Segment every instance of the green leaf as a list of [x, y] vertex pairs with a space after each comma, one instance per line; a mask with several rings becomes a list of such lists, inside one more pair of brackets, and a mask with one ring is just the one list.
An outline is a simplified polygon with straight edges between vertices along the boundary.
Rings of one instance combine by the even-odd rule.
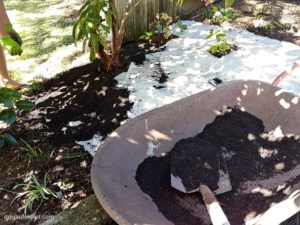
[[214, 30], [210, 30], [210, 31], [207, 37], [205, 38], [207, 39], [211, 38], [214, 34]]
[[216, 35], [216, 40], [219, 42], [223, 39], [221, 38], [227, 36], [223, 33], [220, 33]]
[[235, 1], [236, 0], [225, 0], [225, 8], [228, 8], [232, 6]]
[[6, 109], [2, 111], [1, 110], [0, 116], [0, 120], [1, 120], [9, 124], [14, 123], [12, 122], [16, 121], [16, 116], [15, 112], [11, 109]]
[[16, 106], [18, 109], [25, 110], [30, 110], [34, 108], [35, 106], [32, 102], [25, 100], [20, 100], [16, 102]]
[[8, 134], [5, 134], [0, 137], [6, 142], [4, 143], [6, 143], [14, 145], [18, 143], [17, 141], [12, 135]]
[[13, 107], [13, 103], [14, 103], [12, 98], [9, 97], [9, 98], [4, 97], [0, 96], [0, 103], [2, 103], [5, 107], [9, 108]]
[[0, 88], [0, 97], [7, 98], [12, 98], [19, 99], [21, 98], [21, 94], [16, 90], [10, 89], [11, 88], [6, 88], [2, 87], [4, 88]]

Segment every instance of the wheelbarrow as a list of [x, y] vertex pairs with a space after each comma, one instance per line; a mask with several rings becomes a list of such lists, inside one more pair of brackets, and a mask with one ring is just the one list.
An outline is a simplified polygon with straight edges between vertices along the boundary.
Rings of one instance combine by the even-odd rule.
[[[107, 137], [94, 158], [91, 170], [91, 176], [93, 188], [100, 203], [108, 213], [118, 224], [127, 225], [149, 224], [162, 225], [171, 225], [175, 223], [165, 216], [148, 194], [142, 191], [135, 178], [138, 166], [146, 159], [153, 156], [162, 156], [171, 150], [175, 143], [182, 139], [194, 136], [201, 132], [205, 126], [213, 121], [218, 114], [220, 109], [237, 106], [261, 119], [265, 126], [266, 130], [274, 130], [279, 127], [285, 133], [300, 134], [300, 112], [299, 97], [284, 91], [270, 84], [259, 81], [246, 81], [240, 80], [224, 84], [218, 85], [216, 89], [202, 92], [154, 110], [146, 113], [129, 121], [124, 125], [120, 127]], [[195, 206], [184, 203], [192, 213], [195, 207], [197, 211], [192, 215], [199, 217], [203, 224], [211, 224], [205, 206]]]

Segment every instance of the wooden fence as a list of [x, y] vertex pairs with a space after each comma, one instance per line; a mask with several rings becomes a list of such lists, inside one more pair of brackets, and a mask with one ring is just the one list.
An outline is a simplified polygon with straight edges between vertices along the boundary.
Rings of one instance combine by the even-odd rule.
[[[154, 21], [155, 17], [157, 13], [164, 12], [168, 13], [168, 15], [173, 17], [173, 20], [177, 16], [185, 15], [195, 10], [199, 7], [202, 0], [185, 0], [182, 6], [178, 6], [176, 0], [170, 1], [172, 0], [143, 0], [136, 8], [132, 13], [127, 20], [126, 26], [125, 41], [131, 41], [135, 40], [148, 29], [149, 24]], [[120, 20], [124, 14], [128, 1], [129, 0], [117, 0], [116, 9], [119, 15]], [[132, 0], [134, 4], [138, 0]]]

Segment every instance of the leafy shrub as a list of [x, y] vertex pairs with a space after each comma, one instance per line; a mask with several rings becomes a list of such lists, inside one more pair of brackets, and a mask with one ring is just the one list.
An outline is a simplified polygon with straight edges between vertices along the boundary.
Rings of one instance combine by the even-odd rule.
[[109, 34], [112, 27], [112, 16], [114, 12], [113, 8], [109, 0], [87, 0], [84, 4], [79, 11], [80, 15], [73, 28], [73, 36], [76, 44], [79, 40], [83, 40], [83, 49], [87, 46], [90, 48], [90, 60], [93, 61], [96, 59], [96, 54], [101, 55], [103, 51], [108, 49], [107, 40], [107, 35]]
[[187, 30], [187, 25], [183, 24], [181, 20], [179, 20], [178, 22], [177, 20], [176, 27], [179, 28], [180, 32], [182, 32], [186, 30]]
[[209, 19], [212, 24], [219, 25], [223, 23], [224, 22], [230, 22], [237, 18], [238, 16], [238, 14], [235, 9], [231, 8], [221, 8], [214, 6], [211, 7], [206, 9], [202, 12], [202, 14], [205, 19]]
[[139, 36], [139, 40], [146, 41], [150, 41], [154, 34], [152, 33], [154, 32], [149, 31], [151, 32], [146, 32], [143, 34]]
[[231, 47], [233, 47], [227, 42], [226, 37], [226, 35], [223, 29], [219, 29], [217, 30], [211, 30], [208, 36], [207, 35], [207, 39], [211, 38], [214, 36], [216, 40], [210, 47], [208, 50], [211, 54], [216, 56], [219, 57], [225, 55], [231, 51]]
[[[16, 109], [25, 110], [30, 110], [34, 108], [34, 104], [32, 102], [22, 99], [22, 95], [16, 90], [11, 89], [7, 88], [0, 88], [0, 121], [4, 124], [8, 125], [11, 124], [16, 121], [17, 117], [16, 113]], [[16, 139], [12, 136], [8, 134], [4, 134], [0, 135], [0, 148], [1, 148], [6, 144], [15, 144], [17, 143]]]
[[[75, 43], [82, 40], [84, 46], [88, 46], [91, 50], [90, 55], [90, 60], [95, 60], [97, 54], [100, 59], [103, 69], [108, 70], [112, 67], [121, 66], [120, 55], [125, 33], [125, 25], [128, 18], [142, 1], [143, 0], [132, 1], [128, 1], [124, 15], [120, 18], [115, 9], [116, 0], [86, 0], [79, 12], [79, 17], [73, 27], [73, 35]], [[177, 0], [178, 4], [182, 3], [183, 0]], [[111, 38], [107, 37], [110, 32]]]
[[154, 33], [155, 34], [161, 34], [165, 37], [164, 38], [168, 40], [171, 35], [170, 23], [171, 25], [172, 21], [172, 17], [171, 17], [166, 13], [161, 13], [156, 15], [156, 18], [154, 22], [150, 24], [150, 31]]

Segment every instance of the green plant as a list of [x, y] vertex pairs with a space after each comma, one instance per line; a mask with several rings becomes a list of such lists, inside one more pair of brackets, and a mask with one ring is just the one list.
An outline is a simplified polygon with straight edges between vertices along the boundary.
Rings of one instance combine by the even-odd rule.
[[271, 30], [276, 29], [276, 25], [274, 23], [270, 22], [268, 23], [264, 26], [265, 28], [266, 29]]
[[79, 41], [79, 40], [83, 40], [83, 48], [89, 45], [90, 51], [90, 60], [93, 61], [96, 59], [96, 54], [98, 54], [104, 66], [105, 66], [107, 70], [110, 66], [110, 58], [105, 52], [108, 48], [107, 40], [107, 36], [111, 30], [112, 26], [114, 10], [112, 5], [109, 0], [87, 0], [84, 4], [79, 11], [80, 15], [73, 28], [73, 35], [75, 43]]
[[[22, 95], [16, 90], [11, 89], [7, 88], [0, 88], [0, 121], [1, 121], [7, 125], [8, 125], [16, 121], [17, 118], [16, 113], [16, 109], [25, 110], [30, 110], [34, 108], [34, 104], [32, 102], [22, 99]], [[0, 135], [0, 148], [1, 148], [6, 144], [15, 144], [17, 143], [16, 139], [12, 136], [8, 134], [2, 134], [4, 135]]]
[[44, 200], [48, 200], [50, 196], [57, 197], [52, 190], [48, 187], [47, 186], [47, 173], [44, 177], [43, 182], [40, 182], [34, 174], [30, 173], [28, 175], [25, 183], [19, 184], [14, 187], [14, 189], [20, 188], [21, 187], [24, 191], [17, 194], [17, 196], [13, 199], [12, 203], [16, 200], [21, 200], [19, 199], [24, 198], [24, 204], [21, 209], [24, 209], [24, 214], [26, 215], [28, 211], [32, 212], [33, 208], [33, 204], [36, 202], [43, 202]]
[[[79, 11], [79, 17], [73, 27], [73, 36], [75, 43], [83, 39], [83, 45], [90, 47], [90, 60], [95, 60], [97, 54], [100, 59], [103, 69], [108, 70], [112, 67], [121, 66], [120, 58], [121, 50], [125, 33], [125, 24], [128, 18], [142, 1], [143, 0], [132, 1], [128, 1], [125, 11], [121, 18], [115, 9], [117, 4], [116, 0], [86, 0], [86, 1]], [[106, 37], [111, 33], [111, 38]], [[179, 4], [183, 0], [177, 0]]]
[[139, 36], [139, 40], [146, 41], [150, 41], [154, 34], [152, 33], [154, 32], [145, 32], [145, 33]]
[[171, 35], [171, 30], [170, 25], [172, 22], [172, 17], [171, 17], [166, 13], [160, 13], [156, 15], [156, 18], [154, 22], [150, 24], [150, 31], [151, 31], [155, 34], [161, 34], [163, 35], [165, 39], [169, 39], [169, 38]]
[[39, 159], [42, 155], [42, 153], [41, 149], [36, 147], [32, 147], [29, 143], [22, 139], [19, 140], [21, 141], [23, 145], [20, 149], [24, 152], [25, 152], [26, 155], [28, 159], [28, 163], [30, 163], [34, 160], [35, 160]]
[[176, 27], [179, 28], [180, 32], [182, 32], [186, 30], [187, 30], [187, 25], [183, 24], [183, 23], [180, 19], [178, 22], [177, 20]]
[[235, 0], [225, 0], [225, 8], [229, 8], [232, 7], [233, 3], [234, 5]]
[[256, 9], [253, 14], [256, 19], [258, 19], [263, 15], [267, 15], [271, 12], [270, 11], [268, 7], [264, 5], [264, 6], [261, 7]]
[[233, 0], [227, 0], [229, 1], [225, 1], [225, 7], [219, 7], [212, 4], [211, 1], [206, 2], [205, 5], [209, 6], [205, 8], [204, 8], [201, 13], [201, 17], [204, 19], [208, 19], [213, 24], [219, 25], [224, 22], [230, 22], [238, 17], [238, 14], [236, 10], [231, 7], [235, 1]]
[[211, 18], [211, 22], [212, 24], [216, 24], [218, 25], [224, 22], [230, 22], [237, 17], [237, 11], [232, 8], [221, 8], [213, 7], [212, 10], [214, 14], [213, 15]]
[[227, 42], [226, 37], [226, 35], [223, 29], [221, 28], [222, 29], [213, 30], [212, 29], [207, 37], [207, 39], [212, 38], [214, 35], [216, 40], [213, 44], [212, 44], [208, 50], [211, 54], [215, 55], [219, 54], [224, 55], [231, 51], [231, 45]]

